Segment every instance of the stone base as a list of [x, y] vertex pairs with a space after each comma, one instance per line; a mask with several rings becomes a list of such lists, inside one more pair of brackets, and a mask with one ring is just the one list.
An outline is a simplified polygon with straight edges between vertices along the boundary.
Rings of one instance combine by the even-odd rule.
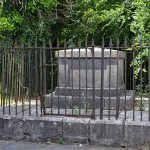
[[[93, 93], [93, 88], [83, 88], [83, 87], [79, 89], [79, 87], [73, 87], [73, 90], [72, 87], [65, 87], [67, 88], [63, 87], [56, 87], [55, 91], [55, 95], [61, 95], [65, 96], [64, 95], [68, 96], [79, 97], [79, 96], [82, 97], [92, 97]], [[123, 86], [119, 86], [117, 91], [116, 88], [110, 88], [110, 91], [109, 88], [104, 88], [103, 91], [103, 95], [104, 97], [108, 97], [109, 94], [111, 97], [115, 97], [117, 93], [118, 96], [119, 95], [123, 94], [125, 90], [125, 85], [121, 85]], [[95, 97], [101, 97], [101, 88], [95, 88], [94, 93]], [[87, 92], [87, 96], [86, 94]]]
[[[84, 96], [79, 97], [77, 96], [59, 96], [54, 93], [56, 92], [49, 94], [44, 96], [44, 104], [46, 108], [58, 108], [58, 104], [59, 104], [59, 108], [65, 108], [69, 109], [70, 108], [77, 107], [83, 109], [85, 108], [85, 105], [89, 109], [93, 107], [93, 97], [87, 97], [87, 98]], [[103, 104], [104, 104], [103, 108], [107, 110], [109, 107], [110, 105], [110, 109], [115, 110], [116, 108], [116, 100], [120, 105], [120, 110], [125, 110], [125, 107], [127, 111], [128, 110], [130, 110], [132, 108], [133, 92], [131, 91], [126, 91], [126, 99], [124, 94], [123, 93], [120, 97], [119, 95], [118, 98], [114, 96], [115, 97], [110, 97], [110, 100], [109, 97], [104, 97], [103, 100], [104, 101]], [[95, 100], [95, 109], [99, 109], [100, 107], [100, 103], [101, 97], [97, 97], [96, 95]], [[126, 106], [124, 105], [126, 104]], [[126, 103], [125, 102], [126, 100]]]

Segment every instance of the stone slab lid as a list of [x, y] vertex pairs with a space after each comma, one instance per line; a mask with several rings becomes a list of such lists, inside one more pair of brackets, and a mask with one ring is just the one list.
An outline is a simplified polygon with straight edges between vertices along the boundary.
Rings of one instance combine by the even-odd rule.
[[[55, 52], [56, 56], [57, 57], [62, 58], [67, 57], [67, 58], [71, 57], [76, 58], [81, 57], [79, 58], [84, 58], [88, 57], [89, 58], [93, 56], [92, 53], [93, 51], [94, 53], [94, 57], [97, 58], [101, 58], [102, 56], [102, 48], [98, 47], [94, 47], [94, 52], [92, 48], [84, 48], [78, 49], [80, 48], [72, 49], [60, 50]], [[104, 49], [104, 57], [106, 58], [110, 58], [110, 50], [111, 52], [111, 58], [117, 58], [117, 54], [118, 56], [118, 58], [125, 58], [125, 52], [121, 51], [116, 52], [118, 51], [117, 50], [107, 49], [104, 48], [103, 51]]]

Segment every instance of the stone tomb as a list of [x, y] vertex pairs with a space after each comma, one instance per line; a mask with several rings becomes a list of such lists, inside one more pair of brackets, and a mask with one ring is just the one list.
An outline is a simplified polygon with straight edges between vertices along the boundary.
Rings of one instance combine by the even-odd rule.
[[[125, 53], [121, 51], [111, 50], [111, 58], [110, 55], [110, 49], [104, 49], [103, 70], [104, 68], [103, 89], [103, 99], [101, 97], [101, 83], [102, 49], [95, 46], [94, 51], [90, 48], [86, 49], [74, 49], [62, 50], [56, 53], [56, 57], [58, 57], [58, 77], [57, 86], [54, 92], [49, 94], [45, 96], [45, 107], [54, 107], [58, 108], [58, 102], [61, 109], [62, 108], [66, 108], [79, 107], [84, 108], [85, 102], [90, 109], [93, 105], [93, 75], [95, 74], [94, 86], [95, 92], [94, 90], [95, 100], [95, 108], [98, 109], [100, 108], [100, 101], [103, 100], [103, 108], [107, 110], [109, 107], [109, 101], [110, 103], [110, 107], [112, 110], [116, 109], [116, 101], [119, 101], [121, 110], [125, 108], [125, 96], [124, 73], [124, 67]], [[126, 109], [130, 109], [132, 105], [132, 91], [126, 91]], [[94, 64], [92, 60], [93, 56], [92, 52], [94, 52]], [[92, 73], [94, 69], [94, 74]], [[118, 92], [118, 96], [116, 96]], [[118, 67], [118, 72], [117, 70]], [[118, 82], [118, 87], [117, 85]]]

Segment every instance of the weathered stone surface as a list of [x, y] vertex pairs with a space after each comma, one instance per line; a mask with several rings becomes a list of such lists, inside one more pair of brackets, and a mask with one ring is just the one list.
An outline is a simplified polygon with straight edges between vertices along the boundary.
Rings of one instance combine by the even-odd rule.
[[65, 141], [73, 143], [88, 143], [89, 137], [89, 120], [91, 119], [87, 119], [83, 118], [81, 119], [75, 118], [64, 118], [63, 123], [63, 137]]
[[109, 120], [105, 118], [102, 120], [97, 119], [93, 120], [88, 118], [62, 117], [34, 117], [22, 117], [0, 116], [0, 139], [11, 140], [21, 140], [30, 141], [45, 142], [49, 141], [57, 143], [61, 140], [67, 143], [75, 143], [73, 142], [81, 143], [85, 143], [98, 145], [113, 146], [120, 146], [120, 144], [124, 144], [125, 146], [136, 147], [144, 146], [148, 146], [150, 142], [150, 125], [148, 121], [131, 121], [127, 115], [127, 120], [124, 120], [124, 117], [119, 117], [118, 120], [113, 119]]
[[7, 140], [12, 139], [21, 140], [23, 136], [23, 130], [22, 128], [23, 124], [23, 120], [18, 118], [14, 118], [9, 116], [4, 116], [0, 118], [0, 138], [3, 139]]
[[32, 139], [34, 141], [45, 141], [49, 140], [54, 142], [58, 142], [59, 140], [62, 136], [62, 119], [60, 118], [61, 119], [55, 118], [51, 118], [53, 119], [45, 120], [40, 120], [40, 121], [38, 120], [34, 121], [36, 120], [30, 121], [32, 120], [27, 120], [24, 125], [24, 133], [28, 135], [29, 135], [29, 139]]
[[121, 141], [122, 143], [123, 137], [123, 120], [112, 120], [110, 121], [105, 119], [103, 120], [91, 120], [90, 123], [90, 140], [91, 144], [101, 145], [105, 145], [109, 146], [109, 145], [113, 146], [120, 145]]
[[[87, 105], [89, 110], [90, 109], [93, 107], [93, 97], [91, 96], [83, 96], [79, 97], [78, 95], [71, 97], [73, 96], [67, 96], [55, 95], [55, 93], [51, 94], [45, 95], [45, 106], [48, 108], [58, 108], [58, 104], [59, 104], [59, 108], [71, 108], [75, 106], [79, 108], [81, 108], [80, 107], [84, 109], [86, 103], [86, 107]], [[126, 97], [123, 95], [118, 96], [118, 99], [115, 95], [109, 98], [109, 93], [107, 97], [103, 97], [103, 105], [104, 103], [103, 109], [109, 109], [109, 105], [110, 105], [110, 109], [116, 109], [116, 101], [118, 101], [120, 105], [120, 110], [125, 110], [125, 106], [126, 108], [126, 110], [130, 110], [132, 107], [133, 92], [131, 91], [127, 91], [126, 93]], [[100, 108], [100, 104], [101, 98], [100, 96], [95, 96], [95, 109], [96, 109]]]
[[[93, 95], [93, 91], [95, 95], [95, 97], [101, 97], [101, 88], [94, 88], [94, 91], [93, 88], [80, 88], [80, 91], [79, 88], [75, 87], [77, 88], [73, 87], [73, 90], [72, 87], [66, 87], [66, 90], [65, 87], [56, 87], [55, 92], [56, 95], [62, 95], [78, 97], [80, 96], [81, 97], [92, 97]], [[119, 96], [123, 94], [125, 90], [124, 91], [125, 87], [124, 85], [119, 87], [118, 86], [118, 91], [116, 88], [112, 88], [111, 87], [110, 92], [108, 88], [103, 89], [103, 95], [104, 97], [108, 97], [110, 95], [112, 97], [116, 96], [117, 93], [117, 91]]]
[[[102, 49], [98, 47], [94, 47], [94, 51], [90, 49], [78, 49], [62, 50], [56, 53], [56, 58], [57, 56], [59, 61], [58, 70], [58, 85], [55, 90], [55, 92], [47, 95], [45, 95], [45, 107], [57, 107], [58, 103], [60, 106], [60, 108], [70, 108], [74, 106], [83, 107], [83, 102], [86, 101], [91, 109], [93, 105], [93, 93], [95, 97], [95, 104], [96, 108], [100, 108], [100, 101], [103, 100], [104, 102], [104, 109], [108, 109], [110, 101], [110, 108], [112, 109], [116, 108], [116, 102], [120, 102], [120, 109], [125, 109], [125, 99], [127, 103], [126, 109], [129, 110], [132, 106], [132, 99], [133, 95], [130, 91], [131, 94], [125, 98], [124, 72], [124, 65], [125, 53], [120, 51], [107, 49], [104, 49], [104, 63], [103, 70], [104, 68], [103, 89], [103, 98], [101, 98], [101, 85], [102, 55]], [[93, 51], [94, 53], [94, 65], [93, 62]], [[95, 80], [93, 80], [93, 73], [94, 71], [94, 76]], [[95, 83], [93, 88], [93, 81]], [[111, 50], [111, 55], [109, 54]]]
[[[83, 118], [65, 117], [64, 118], [60, 117], [43, 117], [45, 118], [37, 117], [32, 117], [34, 118], [28, 117], [0, 117], [0, 138], [3, 139], [23, 140], [30, 141], [48, 141], [56, 142], [56, 143], [60, 141], [60, 139], [66, 143], [83, 143], [109, 145], [116, 143], [117, 144], [120, 142], [118, 141], [122, 134], [119, 120], [117, 123], [113, 121], [113, 124], [108, 121], [100, 121]], [[110, 132], [110, 131], [114, 129], [117, 131]]]
[[150, 122], [148, 121], [130, 121], [132, 120], [128, 121], [128, 119], [125, 123], [125, 136], [126, 146], [135, 147], [139, 147], [143, 146], [148, 147], [146, 146], [150, 147]]
[[58, 141], [62, 136], [62, 118], [56, 118], [52, 117], [49, 119], [50, 118], [45, 118], [29, 117], [3, 117], [5, 118], [0, 118], [0, 138], [3, 139], [23, 140], [32, 141], [45, 141], [50, 140], [54, 142]]
[[[83, 57], [85, 58], [86, 57], [90, 58], [88, 57], [93, 57], [92, 53], [93, 51], [93, 49], [91, 48], [83, 49], [84, 48], [80, 49], [70, 49], [58, 51], [56, 51], [56, 56], [58, 57], [59, 55], [60, 59], [62, 56], [62, 58], [66, 57], [68, 58], [74, 56], [72, 57], [77, 57], [78, 59], [79, 55], [79, 51], [80, 51], [80, 55], [81, 59]], [[118, 51], [118, 54], [117, 53], [117, 51], [115, 50], [111, 50], [111, 56], [112, 58], [116, 58], [117, 57], [117, 54], [120, 59], [121, 58], [125, 58], [125, 53], [121, 51]], [[102, 48], [98, 47], [94, 47], [95, 58], [96, 57], [100, 57], [98, 58], [102, 57]], [[109, 58], [110, 56], [110, 49], [106, 49], [105, 47], [104, 52], [104, 56], [105, 58]], [[66, 50], [66, 55], [65, 53]]]
[[[95, 81], [94, 79], [95, 84], [95, 88], [101, 88], [101, 76], [102, 64], [101, 66], [102, 59], [98, 57], [96, 58], [94, 58], [94, 63], [95, 65], [93, 67], [92, 58], [71, 58], [59, 58], [59, 67], [58, 72], [59, 76], [58, 81], [59, 79], [59, 86], [62, 87], [72, 87], [79, 88], [79, 81], [80, 83], [80, 88], [86, 88], [84, 87], [92, 88], [93, 86], [93, 71], [94, 69], [95, 77]], [[104, 88], [112, 88], [116, 88], [117, 82], [118, 79], [118, 86], [120, 86], [124, 85], [124, 59], [120, 58], [118, 58], [118, 61], [117, 60], [117, 58], [113, 58], [109, 59], [108, 58], [104, 58], [104, 67], [103, 65], [104, 73], [104, 78], [103, 80]], [[119, 73], [117, 76], [117, 68]], [[110, 65], [111, 67], [111, 73], [110, 70]], [[117, 66], [117, 62], [118, 62], [118, 67]]]

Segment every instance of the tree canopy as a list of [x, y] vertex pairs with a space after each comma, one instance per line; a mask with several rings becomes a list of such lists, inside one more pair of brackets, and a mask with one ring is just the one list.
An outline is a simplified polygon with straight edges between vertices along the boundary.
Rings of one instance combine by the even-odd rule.
[[62, 37], [71, 37], [75, 38], [77, 37], [84, 38], [87, 36], [93, 36], [97, 38], [101, 36], [110, 37], [108, 36], [117, 37], [115, 36], [125, 37], [125, 36], [129, 38], [129, 40], [135, 37], [138, 39], [139, 35], [142, 35], [144, 39], [150, 38], [150, 1], [146, 0], [108, 0], [0, 0], [0, 38], [9, 41], [18, 42], [30, 40], [33, 41], [37, 37], [41, 41], [43, 40], [48, 41], [49, 38]]

